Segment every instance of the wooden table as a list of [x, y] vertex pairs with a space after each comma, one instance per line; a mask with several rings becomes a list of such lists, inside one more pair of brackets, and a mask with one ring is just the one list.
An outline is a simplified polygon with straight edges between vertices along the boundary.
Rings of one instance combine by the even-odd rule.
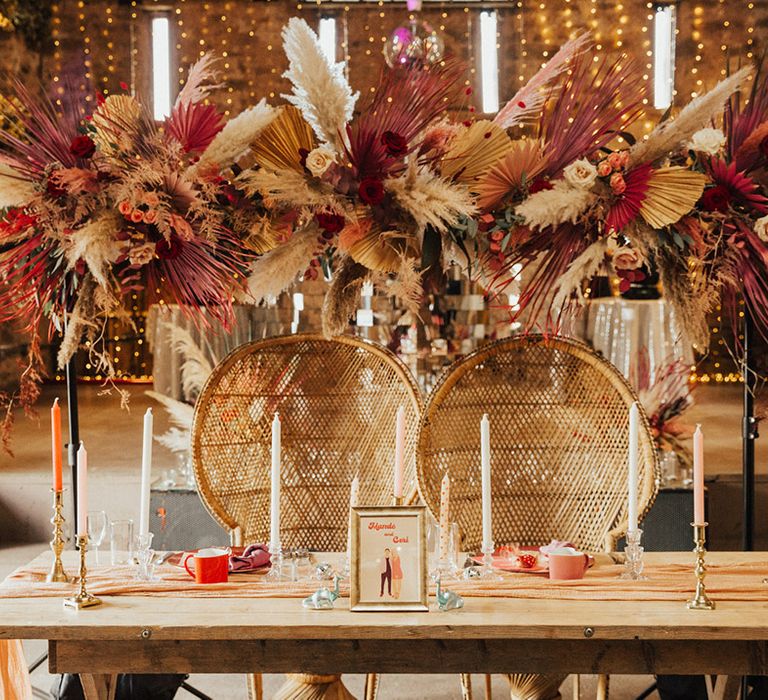
[[[332, 611], [303, 610], [300, 599], [218, 599], [115, 596], [104, 598], [104, 606], [78, 611], [64, 609], [60, 598], [0, 599], [0, 638], [49, 639], [50, 672], [81, 673], [90, 688], [89, 698], [108, 697], [109, 677], [117, 673], [266, 673], [299, 672], [317, 674], [358, 673], [571, 673], [768, 675], [768, 584], [765, 602], [718, 602], [714, 611], [688, 611], [682, 602], [638, 602], [465, 598], [465, 609], [443, 613], [350, 613], [343, 598]], [[712, 553], [709, 562], [765, 560], [765, 553]], [[682, 561], [691, 554], [648, 553], [648, 560]]]

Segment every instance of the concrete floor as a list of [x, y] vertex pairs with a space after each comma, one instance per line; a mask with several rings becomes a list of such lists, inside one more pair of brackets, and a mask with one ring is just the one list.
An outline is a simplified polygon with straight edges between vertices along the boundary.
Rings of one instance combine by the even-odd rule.
[[[55, 396], [65, 398], [63, 386], [45, 387], [41, 403], [41, 415], [38, 423], [19, 416], [14, 436], [15, 457], [0, 454], [0, 579], [46, 547], [49, 514], [50, 454], [47, 409]], [[80, 392], [81, 435], [88, 447], [92, 504], [101, 504], [113, 519], [134, 516], [138, 495], [142, 416], [151, 401], [144, 396], [144, 386], [132, 386], [130, 412], [120, 411], [116, 397], [100, 396], [97, 386], [83, 386]], [[740, 398], [738, 386], [704, 386], [697, 389], [697, 404], [688, 415], [689, 422], [702, 422], [706, 435], [706, 461], [711, 473], [736, 473], [740, 468]], [[423, 677], [389, 675], [383, 678], [380, 695], [381, 700], [402, 699], [426, 700], [460, 697], [457, 677], [442, 675]], [[246, 698], [244, 676], [194, 675], [189, 682], [217, 700], [238, 700]], [[653, 682], [651, 677], [614, 676], [611, 681], [611, 697], [620, 700], [634, 698]], [[175, 465], [174, 456], [162, 447], [155, 446], [156, 474]], [[44, 666], [33, 674], [34, 686], [47, 690], [53, 681]], [[363, 688], [363, 677], [351, 675], [344, 682], [358, 698]], [[44, 642], [32, 641], [24, 646], [31, 661], [45, 650]], [[282, 682], [281, 676], [267, 676], [265, 680], [266, 697], [270, 696]], [[494, 695], [499, 698], [508, 697], [505, 680], [494, 676]], [[758, 442], [758, 473], [764, 473], [768, 446]], [[582, 679], [582, 698], [594, 696], [594, 677]], [[165, 411], [157, 408], [155, 424], [158, 433], [168, 428]], [[571, 697], [571, 684], [568, 680], [563, 689], [563, 697]], [[476, 697], [482, 697], [479, 676], [476, 681]], [[178, 698], [193, 697], [182, 691]], [[34, 542], [26, 545], [15, 544], [21, 541]]]

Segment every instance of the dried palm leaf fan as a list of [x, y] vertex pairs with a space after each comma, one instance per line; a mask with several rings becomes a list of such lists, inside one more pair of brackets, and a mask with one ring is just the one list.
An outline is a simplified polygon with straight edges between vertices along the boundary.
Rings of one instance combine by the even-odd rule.
[[506, 155], [511, 146], [512, 142], [505, 130], [488, 120], [482, 120], [476, 122], [455, 136], [442, 160], [441, 171], [443, 175], [456, 181], [469, 184], [475, 182]]
[[[384, 505], [392, 502], [392, 463], [395, 440], [395, 416], [399, 405], [406, 407], [405, 476], [406, 493], [416, 496], [415, 453], [421, 410], [420, 393], [407, 368], [386, 348], [357, 338], [341, 337], [331, 340], [312, 334], [298, 334], [248, 343], [236, 349], [214, 369], [197, 400], [192, 430], [192, 459], [201, 499], [217, 521], [231, 531], [236, 544], [268, 541], [270, 525], [271, 422], [276, 411], [282, 420], [281, 513], [281, 535], [283, 546], [308, 548], [315, 551], [344, 551], [347, 541], [350, 484], [356, 475], [360, 480], [360, 505]], [[351, 698], [338, 677], [292, 675], [277, 697], [285, 699]]]
[[[482, 536], [479, 423], [485, 411], [491, 420], [491, 463], [493, 510], [493, 539], [498, 546], [509, 542], [536, 547], [555, 539], [565, 539], [588, 551], [611, 550], [626, 528], [626, 491], [628, 476], [628, 411], [637, 396], [616, 369], [583, 344], [571, 340], [533, 335], [502, 340], [484, 347], [452, 365], [441, 378], [428, 401], [419, 438], [417, 469], [420, 494], [434, 515], [438, 513], [442, 477], [448, 472], [451, 482], [451, 519], [459, 523], [465, 550], [479, 550]], [[654, 499], [658, 488], [656, 456], [649, 426], [641, 408], [639, 512], [644, 516]], [[565, 677], [515, 673], [509, 677], [513, 699], [558, 697], [557, 690]]]
[[503, 200], [505, 196], [518, 189], [526, 182], [533, 180], [543, 169], [544, 162], [541, 142], [536, 139], [521, 139], [511, 142], [509, 150], [490, 170], [480, 176], [476, 189], [478, 194], [478, 207], [483, 210], [490, 210]]
[[315, 148], [316, 142], [312, 129], [303, 118], [299, 109], [291, 105], [282, 106], [276, 118], [259, 134], [259, 138], [251, 147], [252, 156], [256, 163], [264, 169], [276, 171], [289, 169], [303, 171], [300, 152], [303, 148], [308, 152]]
[[668, 167], [652, 171], [648, 181], [645, 197], [639, 211], [644, 219], [652, 228], [661, 229], [680, 220], [687, 213], [691, 211], [702, 194], [707, 178], [704, 174], [690, 171], [682, 167]]

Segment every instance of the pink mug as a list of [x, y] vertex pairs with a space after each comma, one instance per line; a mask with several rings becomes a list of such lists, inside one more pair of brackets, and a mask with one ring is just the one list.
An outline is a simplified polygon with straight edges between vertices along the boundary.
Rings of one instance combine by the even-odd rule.
[[570, 547], [563, 547], [548, 554], [549, 566], [549, 578], [553, 580], [573, 580], [582, 579], [589, 565], [589, 555], [575, 550]]

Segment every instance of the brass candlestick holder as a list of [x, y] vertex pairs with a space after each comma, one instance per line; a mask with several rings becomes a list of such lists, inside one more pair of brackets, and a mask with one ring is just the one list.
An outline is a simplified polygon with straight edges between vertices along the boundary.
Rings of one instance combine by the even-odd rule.
[[694, 541], [696, 545], [694, 551], [696, 555], [695, 573], [697, 581], [694, 595], [692, 599], [687, 602], [687, 608], [693, 610], [711, 610], [715, 608], [715, 603], [707, 596], [704, 583], [704, 579], [706, 574], [705, 557], [706, 553], [705, 545], [706, 539], [706, 528], [709, 523], [697, 524], [692, 524], [694, 532]]
[[393, 496], [393, 500], [394, 506], [402, 506], [405, 504], [405, 500], [403, 496]]
[[80, 566], [79, 591], [75, 596], [64, 598], [64, 606], [69, 608], [82, 609], [99, 605], [103, 602], [98, 598], [87, 592], [86, 587], [87, 572], [86, 563], [86, 557], [88, 540], [87, 535], [78, 535], [77, 538], [80, 555]]
[[68, 582], [70, 580], [65, 571], [61, 559], [61, 555], [65, 543], [63, 535], [63, 525], [65, 520], [62, 514], [63, 506], [63, 491], [52, 489], [53, 495], [53, 516], [50, 521], [53, 525], [53, 538], [50, 543], [54, 556], [54, 560], [50, 571], [46, 577], [46, 582]]

